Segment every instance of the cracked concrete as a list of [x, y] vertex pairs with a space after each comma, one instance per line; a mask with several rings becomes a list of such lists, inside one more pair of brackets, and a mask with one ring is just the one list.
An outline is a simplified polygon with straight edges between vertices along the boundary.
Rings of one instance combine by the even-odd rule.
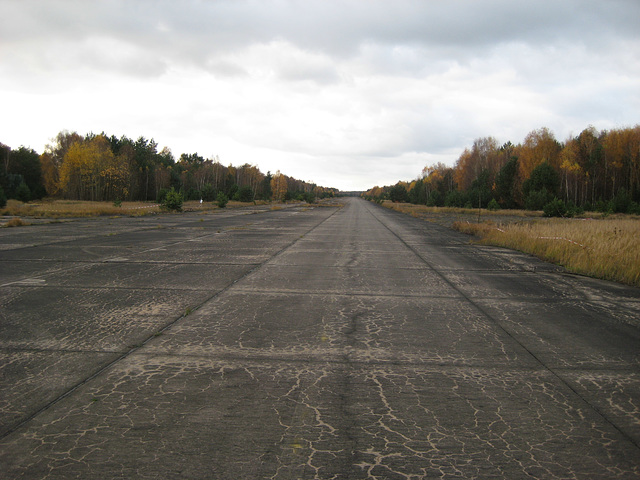
[[323, 207], [193, 215], [91, 220], [0, 230], [0, 478], [407, 479], [436, 478], [638, 478], [640, 474], [640, 297], [638, 289], [564, 274], [562, 270], [509, 250], [469, 245], [466, 236], [350, 198], [343, 208]]

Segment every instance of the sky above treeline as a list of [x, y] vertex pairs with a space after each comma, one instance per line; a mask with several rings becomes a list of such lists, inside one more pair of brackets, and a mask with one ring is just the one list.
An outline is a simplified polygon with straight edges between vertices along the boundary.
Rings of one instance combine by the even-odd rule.
[[279, 170], [294, 178], [344, 190], [362, 190], [416, 178], [424, 166], [438, 162], [453, 165], [465, 147], [470, 147], [476, 137], [495, 136], [499, 142], [521, 143], [530, 131], [547, 126], [561, 142], [592, 124], [598, 130], [635, 126], [640, 120], [640, 1], [636, 0], [415, 0], [260, 0], [250, 1], [0, 0], [0, 141], [14, 148], [27, 145], [40, 153], [61, 130], [152, 138], [162, 147], [169, 147], [177, 159], [181, 153], [197, 153], [206, 158], [218, 157], [224, 165], [254, 164], [265, 172]]

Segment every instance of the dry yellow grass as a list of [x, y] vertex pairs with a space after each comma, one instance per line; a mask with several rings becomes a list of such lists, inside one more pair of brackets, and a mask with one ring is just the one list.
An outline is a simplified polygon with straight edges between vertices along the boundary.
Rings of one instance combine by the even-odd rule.
[[26, 226], [30, 225], [29, 223], [24, 221], [20, 218], [16, 217], [11, 219], [4, 224], [5, 227], [11, 227]]
[[47, 200], [35, 203], [23, 203], [16, 200], [8, 200], [7, 205], [0, 212], [0, 214], [16, 216], [48, 217], [52, 218], [73, 217], [84, 217], [106, 215], [143, 215], [151, 213], [157, 213], [161, 210], [156, 205], [143, 202], [122, 202], [121, 207], [116, 207], [110, 202], [98, 202], [63, 200]]
[[453, 228], [466, 233], [477, 235], [482, 243], [515, 249], [532, 254], [544, 260], [564, 266], [568, 271], [636, 286], [640, 286], [640, 219], [627, 216], [620, 216], [603, 219], [537, 219], [533, 221], [497, 225], [490, 223], [482, 223], [456, 222]]
[[[0, 209], [0, 215], [22, 217], [68, 218], [73, 217], [112, 216], [139, 216], [166, 212], [158, 204], [147, 202], [131, 202], [123, 201], [120, 207], [116, 207], [112, 202], [95, 202], [87, 201], [46, 199], [41, 201], [25, 203], [11, 199], [4, 208]], [[183, 201], [183, 211], [192, 212], [210, 212], [220, 210], [214, 202], [203, 202], [197, 201]], [[268, 205], [269, 202], [260, 200], [255, 202], [249, 202], [229, 201], [226, 208], [230, 209], [258, 205]]]
[[[471, 208], [471, 209], [455, 207], [432, 207], [424, 205], [419, 205], [408, 203], [395, 203], [385, 199], [382, 204], [384, 207], [417, 217], [427, 214], [457, 214], [474, 215], [478, 213], [478, 209]], [[540, 217], [542, 212], [522, 210], [497, 210], [493, 211], [485, 209], [481, 209], [480, 213], [482, 217], [493, 216], [498, 216], [507, 214], [511, 216], [532, 217]]]

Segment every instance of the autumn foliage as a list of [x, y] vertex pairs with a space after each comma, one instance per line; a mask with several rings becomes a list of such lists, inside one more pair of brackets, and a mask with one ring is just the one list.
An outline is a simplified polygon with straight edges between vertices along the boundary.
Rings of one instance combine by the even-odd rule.
[[268, 200], [273, 197], [278, 200], [296, 199], [309, 200], [336, 195], [337, 189], [322, 187], [286, 176], [279, 172], [274, 176], [262, 173], [257, 166], [246, 163], [240, 166], [223, 166], [217, 157], [206, 159], [196, 153], [181, 154], [177, 161], [167, 147], [159, 151], [157, 143], [152, 139], [109, 136], [105, 134], [82, 136], [75, 132], [63, 132], [59, 133], [41, 155], [25, 147], [15, 150], [0, 143], [0, 186], [7, 197], [26, 201], [47, 195], [64, 199], [95, 201], [162, 201], [172, 189], [180, 194], [185, 201], [194, 200], [215, 201], [220, 193], [228, 198], [241, 201]]
[[[562, 202], [565, 213], [577, 209], [640, 213], [640, 125], [633, 127], [599, 132], [591, 125], [578, 135], [559, 142], [548, 128], [541, 128], [530, 132], [521, 143], [514, 145], [511, 141], [501, 145], [494, 137], [477, 138], [471, 147], [465, 148], [452, 168], [441, 163], [426, 167], [420, 177], [409, 184], [400, 181], [397, 185], [404, 186], [412, 203], [436, 206], [485, 207], [493, 200], [503, 208], [526, 208], [539, 210], [555, 200]], [[371, 198], [389, 198], [392, 187], [375, 187], [364, 194]]]
[[123, 154], [116, 156], [111, 149], [108, 139], [102, 135], [90, 139], [74, 142], [66, 153], [58, 173], [58, 183], [56, 191], [64, 193], [66, 197], [93, 201], [126, 198], [128, 194], [128, 177], [129, 171], [127, 159]]
[[273, 177], [270, 182], [271, 189], [273, 198], [279, 201], [284, 201], [286, 197], [288, 183], [287, 178], [278, 171]]

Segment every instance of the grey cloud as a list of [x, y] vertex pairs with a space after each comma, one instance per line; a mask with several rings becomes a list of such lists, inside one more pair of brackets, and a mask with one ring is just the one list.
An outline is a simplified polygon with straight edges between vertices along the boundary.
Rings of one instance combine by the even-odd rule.
[[298, 2], [244, 1], [130, 1], [54, 1], [40, 2], [27, 0], [20, 2], [5, 2], [12, 20], [4, 19], [2, 38], [28, 41], [38, 37], [67, 38], [73, 40], [99, 35], [115, 36], [149, 51], [155, 56], [201, 64], [212, 55], [245, 48], [250, 45], [281, 39], [305, 49], [346, 57], [358, 56], [360, 47], [368, 43], [384, 46], [406, 45], [410, 47], [434, 49], [454, 57], [466, 58], [470, 52], [502, 43], [517, 42], [550, 43], [562, 38], [568, 41], [595, 45], [602, 42], [603, 32], [620, 37], [635, 35], [640, 14], [640, 3], [633, 0], [616, 0], [604, 2], [597, 0], [515, 2], [508, 0], [397, 1], [393, 3], [381, 0], [332, 2], [323, 0]]
[[205, 69], [209, 72], [220, 77], [244, 77], [248, 75], [246, 68], [232, 61], [220, 60], [214, 58], [204, 62]]
[[316, 84], [323, 85], [331, 84], [339, 81], [340, 77], [336, 66], [332, 59], [326, 56], [318, 55], [313, 55], [306, 52], [299, 51], [286, 47], [275, 47], [282, 50], [283, 54], [278, 56], [277, 61], [274, 62], [274, 66], [277, 70], [277, 75], [282, 79], [286, 81], [302, 82], [309, 81]]
[[[149, 107], [160, 94], [168, 115], [158, 115], [151, 107], [139, 110], [147, 115], [116, 129], [132, 136], [144, 124], [155, 137], [175, 148], [173, 141], [182, 137], [215, 153], [217, 138], [230, 138], [246, 147], [276, 150], [305, 158], [305, 165], [319, 158], [344, 164], [346, 177], [353, 174], [343, 158], [354, 158], [353, 172], [380, 171], [390, 183], [419, 174], [426, 156], [454, 158], [477, 137], [490, 135], [517, 143], [532, 129], [548, 125], [561, 140], [568, 129], [578, 132], [591, 122], [635, 119], [640, 106], [638, 97], [640, 1], [634, 0], [412, 0], [180, 0], [0, 0], [0, 84], [4, 91], [36, 92], [89, 90], [97, 84], [135, 99], [149, 90]], [[51, 135], [61, 127], [59, 114], [49, 118]], [[79, 101], [73, 118], [86, 118]], [[181, 119], [169, 127], [165, 118]], [[216, 132], [210, 139], [205, 132]]]

